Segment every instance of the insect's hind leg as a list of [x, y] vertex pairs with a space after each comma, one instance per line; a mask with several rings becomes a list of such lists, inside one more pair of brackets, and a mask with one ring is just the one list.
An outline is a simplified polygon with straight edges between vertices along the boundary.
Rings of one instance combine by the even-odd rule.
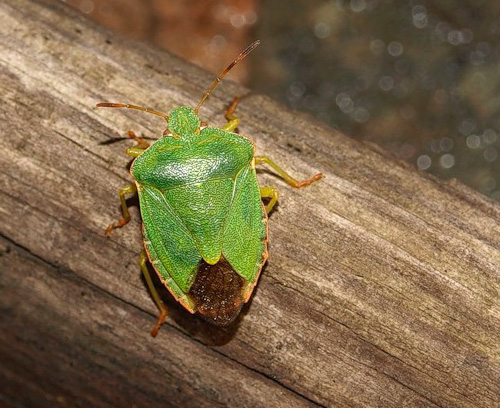
[[261, 198], [270, 198], [270, 200], [265, 206], [266, 213], [269, 214], [272, 210], [277, 202], [279, 197], [279, 193], [277, 189], [276, 188], [268, 187], [261, 187], [260, 190], [260, 194]]
[[297, 180], [291, 176], [284, 170], [268, 157], [266, 156], [255, 156], [255, 165], [264, 164], [268, 164], [272, 168], [291, 186], [295, 188], [299, 188], [304, 187], [322, 178], [324, 174], [319, 173], [309, 179], [301, 181]]
[[136, 184], [128, 184], [124, 186], [119, 190], [119, 195], [120, 199], [123, 218], [120, 219], [117, 223], [111, 224], [106, 228], [105, 233], [108, 237], [114, 229], [123, 227], [125, 225], [129, 222], [131, 218], [126, 201], [126, 195], [130, 195], [136, 193], [137, 189]]
[[139, 256], [139, 264], [147, 284], [149, 290], [151, 295], [157, 306], [160, 312], [157, 321], [155, 325], [151, 331], [151, 336], [156, 337], [161, 326], [165, 321], [167, 314], [167, 309], [154, 285], [149, 271], [146, 264], [148, 258], [145, 250], [142, 250]]
[[238, 126], [240, 122], [240, 119], [234, 115], [234, 112], [240, 100], [240, 98], [239, 97], [235, 97], [226, 112], [225, 117], [228, 121], [226, 125], [222, 127], [222, 130], [229, 132], [233, 132]]

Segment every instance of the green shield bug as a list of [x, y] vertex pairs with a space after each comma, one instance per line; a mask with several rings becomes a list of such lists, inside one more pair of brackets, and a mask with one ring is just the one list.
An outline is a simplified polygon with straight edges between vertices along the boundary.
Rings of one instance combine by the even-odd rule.
[[[130, 108], [147, 112], [164, 118], [168, 124], [163, 136], [151, 145], [131, 132], [128, 135], [136, 141], [136, 145], [127, 149], [127, 154], [135, 158], [129, 170], [136, 183], [124, 186], [119, 192], [123, 218], [106, 228], [106, 234], [128, 223], [130, 218], [126, 202], [126, 195], [138, 193], [143, 226], [144, 248], [139, 257], [140, 266], [152, 296], [161, 314], [150, 334], [155, 337], [166, 318], [166, 308], [152, 282], [146, 263], [148, 258], [162, 282], [179, 303], [191, 313], [197, 313], [211, 323], [221, 326], [229, 325], [238, 315], [243, 305], [249, 300], [268, 255], [267, 246], [267, 216], [278, 200], [278, 190], [270, 187], [259, 187], [256, 175], [256, 165], [267, 164], [273, 169], [291, 186], [297, 188], [306, 186], [322, 177], [321, 173], [301, 182], [293, 178], [266, 156], [254, 156], [254, 144], [248, 139], [234, 132], [240, 120], [233, 114], [239, 99], [234, 100], [225, 115], [228, 123], [221, 128], [210, 127], [200, 121], [198, 114], [200, 107], [220, 81], [233, 66], [259, 45], [259, 41], [255, 41], [240, 54], [214, 81], [194, 109], [184, 106], [173, 109], [169, 115], [151, 109], [133, 105], [114, 103], [98, 103], [98, 107]], [[262, 198], [270, 199], [265, 206]]]

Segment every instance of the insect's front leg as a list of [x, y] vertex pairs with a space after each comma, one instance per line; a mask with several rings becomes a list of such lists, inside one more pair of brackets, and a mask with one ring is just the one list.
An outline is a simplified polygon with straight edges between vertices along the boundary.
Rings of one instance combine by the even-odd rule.
[[146, 264], [148, 258], [145, 249], [140, 253], [139, 260], [139, 264], [143, 273], [145, 279], [149, 290], [160, 312], [156, 324], [151, 331], [151, 336], [156, 337], [161, 326], [165, 321], [167, 314], [167, 309], [154, 285], [149, 271]]
[[301, 181], [297, 180], [291, 176], [284, 170], [268, 157], [266, 156], [255, 156], [255, 165], [264, 164], [268, 164], [272, 168], [291, 186], [295, 188], [299, 188], [304, 187], [322, 178], [324, 174], [319, 173], [309, 179]]
[[234, 115], [234, 112], [240, 100], [240, 98], [239, 97], [235, 97], [226, 112], [225, 117], [228, 121], [228, 122], [223, 128], [222, 126], [222, 130], [229, 132], [233, 132], [238, 126], [240, 122], [240, 119]]
[[141, 148], [145, 150], [146, 149], [150, 146], [150, 143], [144, 139], [138, 136], [131, 130], [130, 129], [127, 133], [127, 136], [135, 141], [137, 144], [136, 146]]
[[111, 224], [106, 228], [105, 233], [108, 237], [114, 229], [123, 227], [125, 225], [129, 222], [131, 218], [128, 209], [125, 196], [133, 194], [137, 192], [137, 188], [135, 184], [128, 184], [124, 186], [119, 190], [119, 195], [120, 199], [123, 218], [116, 223], [115, 224]]
[[136, 145], [128, 148], [127, 151], [127, 155], [131, 157], [137, 157], [141, 155], [150, 145], [146, 140], [138, 136], [132, 131], [128, 131], [127, 136], [132, 139], [136, 142]]
[[269, 214], [272, 210], [277, 202], [279, 197], [279, 193], [277, 189], [276, 188], [268, 187], [261, 187], [260, 190], [260, 194], [261, 198], [270, 198], [270, 200], [266, 206], [265, 204], [265, 209], [267, 214]]

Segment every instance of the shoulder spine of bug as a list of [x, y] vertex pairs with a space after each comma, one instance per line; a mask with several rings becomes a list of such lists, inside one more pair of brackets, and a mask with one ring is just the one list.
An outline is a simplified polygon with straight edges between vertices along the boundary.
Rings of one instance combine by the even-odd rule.
[[[255, 156], [253, 143], [243, 136], [232, 132], [238, 127], [239, 119], [233, 114], [240, 99], [235, 98], [226, 113], [227, 124], [221, 128], [203, 127], [197, 113], [202, 105], [229, 70], [259, 45], [258, 39], [245, 49], [213, 82], [194, 109], [184, 106], [173, 109], [169, 115], [152, 109], [134, 105], [117, 103], [98, 103], [97, 107], [129, 108], [143, 111], [164, 118], [168, 124], [163, 136], [151, 145], [130, 131], [128, 136], [136, 141], [136, 145], [127, 149], [127, 154], [135, 158], [129, 171], [136, 182], [124, 186], [119, 192], [123, 217], [105, 230], [108, 236], [114, 229], [122, 227], [130, 221], [126, 200], [127, 195], [138, 193], [143, 224], [144, 248], [139, 257], [139, 263], [152, 296], [160, 312], [151, 335], [156, 336], [167, 315], [167, 310], [153, 283], [146, 263], [148, 259], [162, 282], [178, 302], [191, 313], [197, 313], [212, 324], [225, 327], [234, 321], [244, 304], [249, 300], [268, 255], [267, 217], [278, 201], [278, 190], [271, 187], [259, 187], [255, 169], [257, 165], [267, 164], [292, 187], [299, 189], [321, 179], [321, 173], [302, 181], [293, 178], [267, 156]], [[262, 198], [268, 199], [267, 205], [263, 205]]]

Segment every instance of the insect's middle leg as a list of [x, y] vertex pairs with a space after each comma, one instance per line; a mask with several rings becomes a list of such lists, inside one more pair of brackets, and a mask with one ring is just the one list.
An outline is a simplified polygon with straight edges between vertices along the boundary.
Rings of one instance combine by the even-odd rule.
[[156, 337], [161, 326], [165, 321], [167, 314], [167, 309], [154, 285], [149, 271], [146, 264], [147, 260], [147, 255], [145, 250], [140, 252], [139, 260], [139, 264], [141, 268], [143, 274], [152, 297], [156, 304], [160, 312], [157, 321], [155, 325], [151, 331], [151, 336]]
[[268, 157], [266, 156], [255, 156], [255, 165], [264, 164], [268, 164], [272, 168], [292, 187], [297, 188], [304, 187], [322, 178], [324, 174], [319, 173], [309, 179], [301, 181], [297, 180], [291, 176], [284, 170]]
[[260, 194], [261, 198], [270, 198], [270, 200], [266, 206], [265, 207], [266, 213], [269, 214], [272, 210], [277, 202], [279, 197], [279, 193], [277, 189], [276, 188], [268, 187], [261, 187], [260, 190]]
[[119, 190], [119, 195], [120, 199], [123, 218], [118, 221], [117, 223], [111, 224], [106, 228], [105, 233], [108, 237], [114, 229], [123, 227], [125, 225], [130, 221], [131, 217], [129, 213], [126, 201], [126, 195], [130, 195], [136, 193], [137, 189], [136, 184], [128, 184], [124, 186]]
[[233, 132], [238, 126], [240, 122], [240, 119], [235, 116], [234, 112], [240, 100], [240, 98], [239, 97], [235, 97], [226, 112], [225, 117], [228, 121], [226, 125], [222, 127], [222, 130], [230, 132]]

